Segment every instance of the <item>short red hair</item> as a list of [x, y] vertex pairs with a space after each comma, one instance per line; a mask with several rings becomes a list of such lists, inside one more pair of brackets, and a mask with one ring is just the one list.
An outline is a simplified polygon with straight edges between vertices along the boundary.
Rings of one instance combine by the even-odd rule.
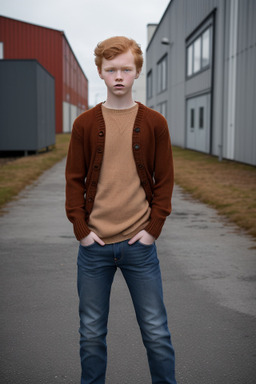
[[103, 58], [110, 60], [114, 58], [119, 54], [126, 53], [129, 49], [133, 53], [136, 67], [137, 71], [141, 70], [143, 63], [143, 55], [142, 51], [140, 47], [135, 40], [122, 36], [115, 36], [117, 37], [112, 37], [105, 40], [97, 44], [97, 46], [94, 51], [95, 59], [95, 63], [99, 70], [101, 69], [102, 63]]

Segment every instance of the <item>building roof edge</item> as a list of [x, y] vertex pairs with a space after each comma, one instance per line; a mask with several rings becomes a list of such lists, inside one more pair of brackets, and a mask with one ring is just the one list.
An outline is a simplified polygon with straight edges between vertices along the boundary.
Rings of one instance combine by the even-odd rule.
[[146, 48], [146, 52], [148, 50], [158, 30], [160, 25], [166, 14], [169, 8], [174, 0], [170, 0], [170, 1], [165, 10], [159, 22], [160, 23], [149, 23], [146, 25], [157, 25], [157, 26], [148, 44]]

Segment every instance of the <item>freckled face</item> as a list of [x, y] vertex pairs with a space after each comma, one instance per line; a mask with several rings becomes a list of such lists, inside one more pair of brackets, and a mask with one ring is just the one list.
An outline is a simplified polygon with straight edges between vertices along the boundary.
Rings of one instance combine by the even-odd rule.
[[126, 52], [117, 56], [111, 60], [107, 60], [103, 57], [102, 66], [99, 72], [99, 76], [104, 80], [106, 85], [109, 92], [117, 96], [121, 96], [133, 91], [132, 90], [132, 86], [135, 79], [139, 77], [139, 72], [136, 68], [134, 57], [130, 50]]

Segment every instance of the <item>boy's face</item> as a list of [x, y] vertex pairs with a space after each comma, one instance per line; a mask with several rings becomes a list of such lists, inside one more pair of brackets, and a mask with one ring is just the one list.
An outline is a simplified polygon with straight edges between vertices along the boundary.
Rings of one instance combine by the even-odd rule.
[[109, 93], [118, 97], [121, 97], [128, 94], [132, 92], [132, 87], [135, 79], [139, 77], [140, 71], [137, 71], [135, 63], [134, 56], [130, 50], [117, 56], [113, 59], [107, 60], [103, 57], [102, 65], [101, 69], [98, 69], [99, 75], [105, 82]]

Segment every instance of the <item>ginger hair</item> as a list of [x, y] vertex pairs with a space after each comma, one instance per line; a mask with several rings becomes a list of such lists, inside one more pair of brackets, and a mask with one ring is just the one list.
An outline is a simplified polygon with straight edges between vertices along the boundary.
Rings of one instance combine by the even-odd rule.
[[143, 56], [142, 51], [140, 47], [135, 40], [122, 36], [115, 36], [117, 37], [112, 37], [105, 40], [97, 44], [97, 46], [94, 51], [95, 59], [95, 63], [99, 70], [101, 70], [102, 63], [103, 59], [110, 60], [114, 58], [120, 54], [125, 53], [130, 49], [133, 55], [134, 55], [135, 63], [137, 71], [141, 70], [143, 63]]

